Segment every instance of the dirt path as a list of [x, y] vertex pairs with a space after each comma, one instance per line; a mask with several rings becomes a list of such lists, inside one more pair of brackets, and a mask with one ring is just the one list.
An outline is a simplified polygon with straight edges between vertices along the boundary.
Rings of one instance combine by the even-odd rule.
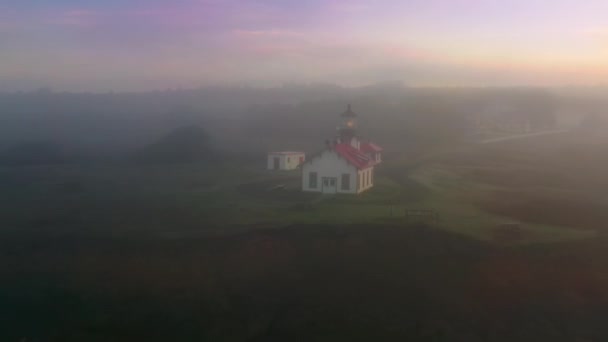
[[546, 131], [534, 133], [523, 134], [508, 136], [506, 137], [494, 138], [481, 141], [480, 144], [485, 144], [496, 143], [506, 141], [522, 139], [532, 137], [544, 136], [547, 135], [560, 134], [568, 132], [568, 130], [553, 130], [551, 131]]

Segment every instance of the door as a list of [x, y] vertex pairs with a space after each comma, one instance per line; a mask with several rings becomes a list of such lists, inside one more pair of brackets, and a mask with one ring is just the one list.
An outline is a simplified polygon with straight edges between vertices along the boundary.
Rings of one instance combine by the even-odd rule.
[[323, 177], [322, 180], [322, 192], [324, 193], [331, 194], [335, 194], [337, 191], [337, 178], [327, 177]]
[[274, 157], [274, 161], [273, 159], [274, 165], [274, 170], [279, 170], [280, 168], [280, 158], [278, 157]]

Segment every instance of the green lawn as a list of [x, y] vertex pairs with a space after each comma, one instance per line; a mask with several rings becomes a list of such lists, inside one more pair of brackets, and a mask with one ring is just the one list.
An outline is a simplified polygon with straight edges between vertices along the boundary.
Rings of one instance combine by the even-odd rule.
[[[160, 166], [125, 164], [77, 166], [69, 165], [0, 168], [0, 185], [4, 196], [0, 197], [0, 213], [5, 231], [22, 230], [108, 234], [228, 233], [251, 229], [281, 227], [292, 224], [361, 224], [388, 223], [406, 226], [410, 223], [404, 215], [407, 209], [423, 209], [436, 211], [441, 219], [437, 222], [426, 222], [439, 228], [483, 240], [491, 240], [497, 225], [518, 222], [525, 233], [522, 242], [555, 241], [593, 236], [594, 231], [536, 221], [529, 221], [492, 214], [479, 205], [496, 199], [492, 197], [499, 191], [512, 190], [511, 184], [505, 183], [518, 169], [509, 170], [506, 166], [542, 167], [533, 175], [543, 173], [543, 167], [534, 164], [535, 157], [519, 154], [500, 156], [482, 151], [472, 157], [462, 154], [462, 147], [419, 160], [397, 159], [386, 161], [378, 170], [376, 185], [372, 190], [357, 196], [342, 195], [328, 196], [300, 192], [300, 172], [270, 172], [263, 169], [263, 165], [228, 163], [217, 166], [198, 164]], [[547, 195], [556, 189], [534, 187], [534, 191]], [[472, 170], [484, 170], [483, 178], [471, 177]], [[529, 193], [532, 187], [527, 185], [520, 188], [522, 194]], [[544, 184], [564, 186], [561, 180]], [[455, 158], [468, 164], [445, 162]], [[519, 178], [524, 181], [530, 179], [529, 172]], [[516, 197], [504, 201], [518, 201]]]

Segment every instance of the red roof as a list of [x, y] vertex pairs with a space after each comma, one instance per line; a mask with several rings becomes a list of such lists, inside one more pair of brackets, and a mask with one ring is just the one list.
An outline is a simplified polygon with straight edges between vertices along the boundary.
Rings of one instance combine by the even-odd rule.
[[369, 143], [362, 143], [360, 147], [361, 151], [365, 152], [363, 153], [374, 152], [380, 152], [384, 150], [379, 146], [371, 142], [367, 142]]
[[334, 146], [334, 150], [342, 157], [350, 163], [359, 169], [365, 169], [375, 165], [374, 161], [360, 151], [350, 145], [351, 144], [342, 143]]

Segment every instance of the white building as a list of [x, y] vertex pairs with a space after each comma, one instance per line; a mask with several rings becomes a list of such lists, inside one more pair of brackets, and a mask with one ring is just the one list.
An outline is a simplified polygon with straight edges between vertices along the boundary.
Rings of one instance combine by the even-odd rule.
[[268, 154], [267, 165], [268, 170], [294, 170], [298, 168], [305, 160], [305, 153], [301, 152], [285, 151], [287, 152], [271, 152]]
[[328, 142], [325, 150], [307, 160], [302, 166], [302, 191], [319, 192], [333, 194], [337, 193], [356, 194], [363, 192], [373, 187], [375, 166], [379, 164], [382, 160], [381, 156], [382, 148], [370, 142], [361, 142], [356, 135], [356, 115], [349, 106], [347, 111], [341, 115], [343, 122], [338, 129], [339, 134], [333, 142]]

